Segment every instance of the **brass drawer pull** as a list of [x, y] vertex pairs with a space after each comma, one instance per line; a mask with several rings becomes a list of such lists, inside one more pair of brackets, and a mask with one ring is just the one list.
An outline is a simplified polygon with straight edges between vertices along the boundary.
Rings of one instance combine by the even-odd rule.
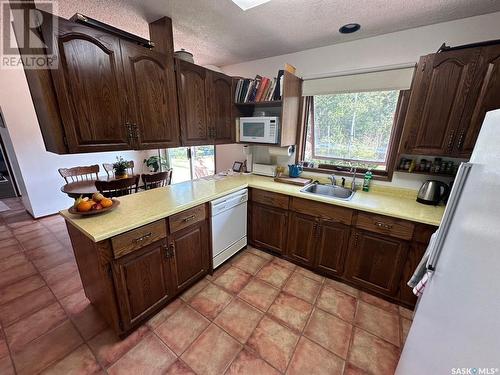
[[191, 221], [196, 218], [196, 214], [193, 214], [187, 217], [182, 220], [183, 222], [187, 222]]
[[152, 233], [150, 232], [133, 240], [136, 244], [137, 243], [141, 242], [152, 236]]
[[378, 221], [374, 223], [374, 225], [380, 228], [389, 230], [392, 229], [393, 225], [384, 223], [379, 221]]

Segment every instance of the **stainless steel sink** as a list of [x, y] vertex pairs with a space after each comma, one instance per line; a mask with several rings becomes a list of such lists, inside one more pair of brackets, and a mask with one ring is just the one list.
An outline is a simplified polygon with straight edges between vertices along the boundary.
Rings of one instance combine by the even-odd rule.
[[353, 196], [356, 193], [351, 190], [339, 186], [333, 185], [326, 185], [314, 183], [306, 186], [299, 191], [306, 193], [324, 196], [342, 200], [350, 200]]

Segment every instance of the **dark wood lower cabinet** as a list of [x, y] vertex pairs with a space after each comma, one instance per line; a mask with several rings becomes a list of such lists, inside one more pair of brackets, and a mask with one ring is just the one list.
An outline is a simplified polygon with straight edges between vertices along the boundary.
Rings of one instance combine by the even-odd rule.
[[170, 298], [172, 291], [170, 264], [167, 257], [167, 246], [165, 240], [160, 240], [149, 245], [137, 251], [131, 253], [113, 262], [112, 266], [116, 292], [120, 309], [123, 329], [128, 329], [145, 316], [151, 311], [164, 304]]
[[314, 259], [317, 231], [318, 225], [318, 221], [315, 217], [294, 212], [289, 213], [288, 238], [288, 242], [287, 246], [286, 257], [297, 262], [305, 265], [312, 266]]
[[208, 223], [204, 221], [196, 225], [189, 227], [172, 235], [169, 240], [169, 246], [172, 251], [172, 272], [174, 291], [177, 292], [185, 289], [202, 276], [207, 273], [210, 267], [209, 258]]
[[368, 289], [390, 296], [396, 296], [400, 283], [403, 264], [406, 258], [408, 249], [408, 245], [407, 241], [402, 240], [361, 230], [356, 230], [352, 233], [346, 264], [346, 271], [345, 275], [346, 279]]
[[326, 220], [321, 220], [318, 232], [318, 237], [316, 247], [316, 257], [314, 267], [328, 275], [335, 276], [342, 276], [344, 269], [344, 263], [349, 241], [350, 227], [346, 225]]
[[286, 210], [264, 205], [258, 204], [254, 202], [252, 205], [252, 216], [251, 220], [252, 230], [252, 242], [257, 246], [263, 247], [280, 254], [284, 254], [286, 248], [287, 222], [288, 211]]
[[94, 242], [68, 221], [67, 225], [85, 293], [88, 298], [102, 315], [109, 325], [122, 337], [130, 333], [137, 327], [143, 323], [183, 291], [191, 286], [211, 271], [209, 224], [206, 216], [207, 206], [201, 205], [172, 216], [99, 242]]

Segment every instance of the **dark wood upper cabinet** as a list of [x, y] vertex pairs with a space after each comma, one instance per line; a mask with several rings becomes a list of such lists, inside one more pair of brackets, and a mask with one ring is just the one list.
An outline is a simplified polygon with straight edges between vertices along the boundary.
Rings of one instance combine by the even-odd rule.
[[167, 55], [153, 51], [127, 41], [121, 40], [122, 59], [128, 92], [128, 106], [130, 122], [134, 136], [134, 148], [143, 149], [175, 147], [180, 146], [180, 138], [177, 100], [173, 62], [173, 58]]
[[417, 66], [404, 128], [402, 151], [406, 153], [428, 155], [451, 155], [458, 136], [458, 126], [461, 120], [467, 98], [473, 81], [479, 50], [463, 49], [443, 52], [422, 57]]
[[234, 100], [233, 91], [233, 79], [227, 75], [213, 71], [208, 71], [208, 83], [207, 88], [208, 92], [207, 96], [208, 104], [208, 116], [212, 134], [215, 144], [230, 143], [235, 143], [235, 123], [233, 113]]
[[177, 85], [182, 144], [185, 146], [194, 145], [208, 145], [211, 141], [211, 135], [208, 121], [207, 106], [207, 69], [176, 58]]
[[113, 264], [113, 271], [118, 301], [120, 308], [123, 330], [127, 330], [132, 326], [161, 305], [165, 304], [172, 294], [170, 269], [166, 251], [167, 249], [165, 240], [160, 240], [117, 260]]
[[350, 245], [346, 262], [346, 268], [345, 275], [347, 279], [359, 285], [377, 292], [390, 296], [396, 296], [399, 287], [403, 265], [407, 257], [408, 245], [406, 241], [390, 237], [361, 230], [354, 230], [351, 236]]
[[500, 45], [485, 46], [481, 48], [478, 62], [471, 92], [465, 107], [464, 115], [462, 119], [454, 152], [457, 156], [466, 158], [471, 155], [486, 113], [491, 110], [500, 108]]
[[173, 284], [176, 292], [186, 288], [191, 285], [195, 281], [207, 273], [210, 266], [209, 256], [208, 231], [208, 224], [206, 220], [194, 225], [192, 225], [170, 236], [169, 241], [169, 245], [172, 252], [172, 266]]
[[350, 226], [326, 220], [321, 220], [319, 225], [317, 242], [316, 247], [316, 257], [314, 267], [330, 275], [337, 276], [342, 275], [344, 270], [344, 262], [349, 242], [350, 230]]
[[288, 237], [286, 255], [289, 258], [295, 261], [308, 266], [312, 266], [314, 259], [318, 226], [318, 221], [315, 217], [294, 212], [289, 213]]
[[[124, 95], [125, 87], [119, 39], [114, 36], [59, 18], [55, 38], [55, 53], [59, 58], [59, 68], [50, 71], [53, 81], [66, 138], [67, 146], [70, 152], [92, 152], [129, 149], [132, 147], [127, 128], [127, 115], [126, 100]], [[43, 38], [48, 39], [53, 37], [52, 30], [42, 27]]]
[[232, 78], [225, 75], [182, 60], [176, 59], [177, 79], [177, 84], [182, 142], [183, 146], [231, 143], [235, 143], [235, 124], [233, 114], [233, 93]]

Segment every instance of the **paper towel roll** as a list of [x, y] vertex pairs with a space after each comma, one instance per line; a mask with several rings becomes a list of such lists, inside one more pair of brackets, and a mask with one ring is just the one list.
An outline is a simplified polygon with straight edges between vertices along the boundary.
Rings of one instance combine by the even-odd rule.
[[287, 147], [269, 147], [268, 151], [271, 156], [281, 156], [290, 157], [292, 154], [294, 150], [294, 146], [289, 146]]

